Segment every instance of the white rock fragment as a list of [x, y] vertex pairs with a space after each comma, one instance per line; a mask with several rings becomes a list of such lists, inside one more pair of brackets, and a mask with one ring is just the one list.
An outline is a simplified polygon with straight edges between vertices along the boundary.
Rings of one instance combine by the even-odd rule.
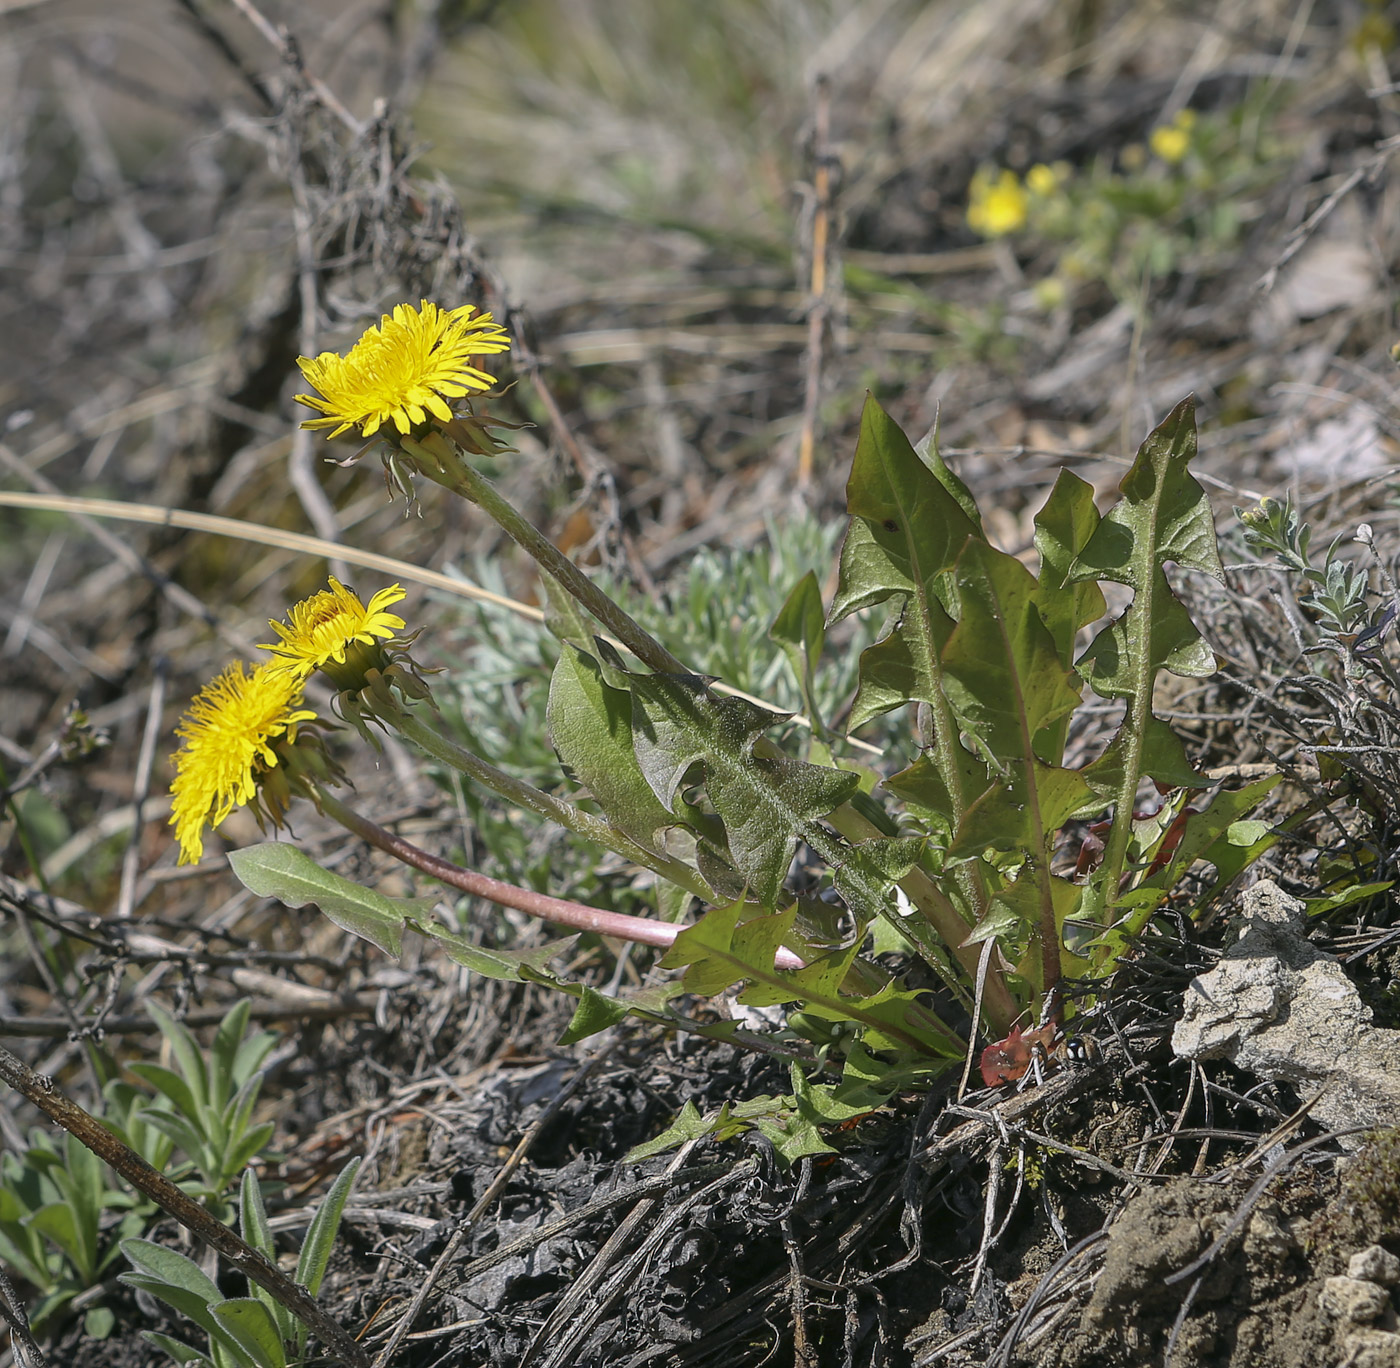
[[1372, 1282], [1343, 1275], [1327, 1277], [1319, 1296], [1319, 1305], [1324, 1312], [1334, 1318], [1356, 1324], [1367, 1324], [1379, 1318], [1390, 1306], [1389, 1296], [1385, 1289]]
[[1400, 1125], [1400, 1032], [1372, 1027], [1369, 1011], [1337, 962], [1304, 939], [1304, 905], [1266, 879], [1245, 892], [1242, 899], [1242, 935], [1236, 944], [1227, 949], [1214, 969], [1193, 979], [1185, 995], [1182, 1018], [1173, 1031], [1172, 1046], [1178, 1057], [1193, 1059], [1225, 1058], [1261, 1078], [1290, 1083], [1307, 1097], [1322, 1091], [1312, 1111], [1317, 1120], [1334, 1129]]
[[1368, 1327], [1349, 1334], [1343, 1342], [1345, 1355], [1338, 1368], [1400, 1368], [1400, 1335], [1385, 1332]]
[[1350, 1256], [1348, 1263], [1348, 1275], [1353, 1278], [1367, 1280], [1389, 1288], [1400, 1283], [1400, 1258], [1378, 1244], [1374, 1244]]

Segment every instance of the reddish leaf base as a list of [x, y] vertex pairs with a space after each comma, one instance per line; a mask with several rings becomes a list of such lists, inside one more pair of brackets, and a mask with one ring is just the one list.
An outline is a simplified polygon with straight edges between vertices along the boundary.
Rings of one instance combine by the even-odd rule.
[[984, 1085], [992, 1087], [1020, 1080], [1030, 1069], [1033, 1051], [1039, 1046], [1043, 1057], [1048, 1057], [1056, 1044], [1057, 1026], [1053, 1022], [1038, 1029], [1023, 1033], [1019, 1026], [1013, 1028], [1007, 1037], [986, 1047], [979, 1058]]

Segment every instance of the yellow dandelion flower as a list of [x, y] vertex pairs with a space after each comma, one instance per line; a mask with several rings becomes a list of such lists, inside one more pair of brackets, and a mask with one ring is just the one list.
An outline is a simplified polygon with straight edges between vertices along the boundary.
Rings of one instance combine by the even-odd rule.
[[171, 788], [173, 825], [180, 845], [180, 864], [195, 863], [203, 854], [203, 827], [217, 828], [236, 807], [255, 801], [260, 777], [280, 763], [272, 742], [282, 737], [294, 742], [298, 724], [316, 719], [315, 712], [301, 708], [302, 678], [265, 663], [246, 675], [242, 661], [230, 666], [195, 697], [176, 731], [185, 744], [172, 758], [177, 773]]
[[1039, 163], [1032, 166], [1026, 175], [1026, 186], [1031, 193], [1044, 197], [1054, 194], [1058, 187], [1060, 178], [1055, 169], [1043, 163]]
[[448, 311], [424, 299], [418, 308], [401, 304], [365, 332], [346, 357], [327, 351], [314, 358], [297, 358], [302, 373], [320, 394], [295, 396], [299, 402], [323, 414], [300, 425], [308, 429], [330, 428], [332, 438], [355, 426], [368, 438], [390, 421], [400, 434], [407, 434], [433, 417], [444, 423], [454, 418], [448, 401], [491, 388], [495, 377], [471, 364], [473, 357], [509, 351], [510, 339], [489, 313], [478, 314], [471, 304]]
[[348, 649], [356, 642], [375, 648], [379, 639], [389, 640], [406, 625], [403, 619], [384, 610], [406, 597], [406, 592], [398, 583], [375, 593], [367, 606], [350, 590], [329, 576], [329, 589], [318, 592], [289, 610], [287, 626], [275, 621], [269, 623], [281, 640], [276, 643], [259, 643], [278, 657], [273, 666], [298, 673], [303, 677], [329, 664], [344, 665]]
[[1029, 197], [1013, 170], [1003, 169], [996, 177], [983, 170], [975, 174], [970, 185], [967, 222], [974, 231], [987, 238], [1003, 236], [1020, 230], [1027, 222]]

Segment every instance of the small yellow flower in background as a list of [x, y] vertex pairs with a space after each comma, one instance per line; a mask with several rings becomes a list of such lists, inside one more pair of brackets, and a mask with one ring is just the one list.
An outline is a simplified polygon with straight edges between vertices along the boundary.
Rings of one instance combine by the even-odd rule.
[[1052, 195], [1059, 186], [1060, 178], [1055, 169], [1043, 163], [1038, 163], [1030, 168], [1026, 176], [1026, 187], [1031, 193], [1045, 197]]
[[1059, 275], [1042, 278], [1033, 286], [1033, 295], [1036, 305], [1042, 312], [1049, 313], [1062, 307], [1068, 299], [1068, 289], [1066, 283]]
[[994, 238], [1016, 232], [1026, 225], [1028, 213], [1028, 195], [1015, 173], [1007, 168], [996, 175], [984, 170], [973, 175], [969, 190], [968, 226], [983, 237]]
[[1171, 165], [1178, 165], [1190, 150], [1192, 133], [1196, 120], [1195, 112], [1187, 108], [1178, 112], [1171, 124], [1160, 126], [1152, 131], [1149, 141], [1152, 152], [1161, 159]]
[[418, 308], [401, 304], [365, 332], [346, 357], [327, 351], [314, 358], [297, 358], [305, 379], [319, 391], [319, 395], [296, 395], [297, 400], [324, 415], [301, 423], [303, 429], [331, 428], [330, 438], [354, 427], [369, 438], [388, 423], [405, 435], [432, 417], [446, 423], [455, 417], [448, 401], [491, 388], [495, 377], [471, 364], [473, 357], [509, 351], [510, 339], [489, 313], [478, 314], [471, 304], [448, 311], [425, 299]]
[[317, 714], [301, 707], [303, 682], [300, 676], [269, 663], [255, 667], [249, 675], [239, 661], [230, 666], [195, 697], [176, 731], [185, 744], [172, 758], [177, 773], [171, 788], [173, 825], [180, 845], [179, 864], [196, 863], [203, 854], [203, 827], [217, 828], [236, 807], [255, 803], [260, 778], [277, 767], [279, 759], [272, 743], [282, 738], [294, 743], [299, 723], [314, 721]]
[[289, 610], [287, 626], [275, 621], [269, 623], [281, 640], [276, 643], [259, 643], [276, 655], [275, 667], [300, 673], [303, 678], [328, 664], [345, 665], [348, 650], [355, 642], [376, 648], [379, 639], [389, 640], [406, 625], [403, 619], [384, 610], [407, 597], [398, 583], [375, 593], [367, 605], [332, 576], [329, 580], [330, 588], [318, 592]]

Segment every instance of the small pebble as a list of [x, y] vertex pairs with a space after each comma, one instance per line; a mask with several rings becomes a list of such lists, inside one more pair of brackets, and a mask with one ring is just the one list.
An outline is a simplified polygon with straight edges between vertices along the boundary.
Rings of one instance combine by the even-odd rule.
[[1374, 1244], [1351, 1256], [1348, 1262], [1348, 1274], [1351, 1278], [1367, 1280], [1389, 1288], [1400, 1282], [1400, 1258], [1378, 1244]]
[[1357, 1324], [1366, 1324], [1378, 1318], [1390, 1305], [1389, 1296], [1385, 1289], [1370, 1281], [1340, 1275], [1327, 1278], [1319, 1295], [1319, 1305], [1323, 1311], [1335, 1318]]

